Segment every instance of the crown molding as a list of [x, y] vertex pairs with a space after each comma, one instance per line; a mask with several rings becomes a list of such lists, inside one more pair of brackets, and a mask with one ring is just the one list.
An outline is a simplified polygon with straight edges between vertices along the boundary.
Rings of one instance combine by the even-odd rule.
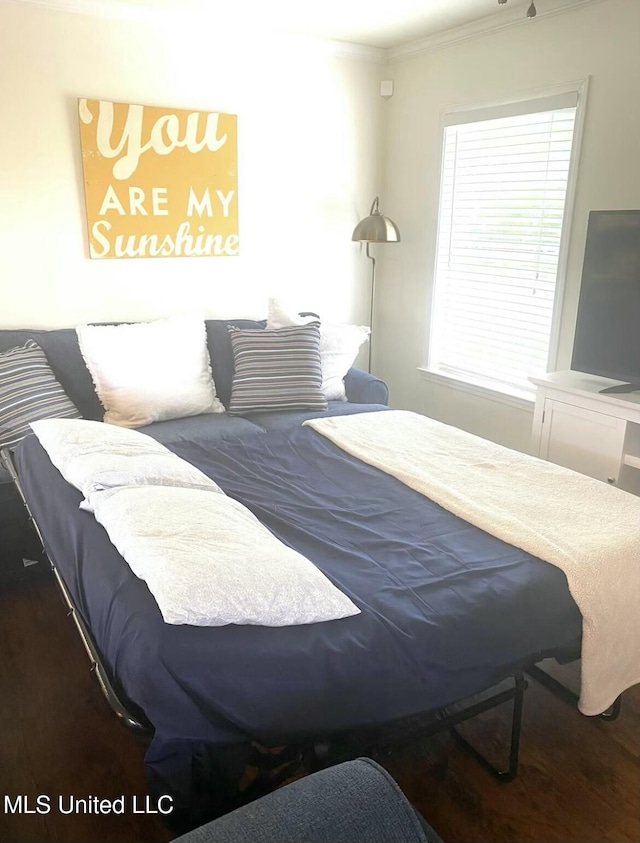
[[[147, 23], [176, 25], [186, 18], [190, 20], [197, 12], [185, 12], [172, 8], [152, 8], [139, 6], [119, 0], [0, 0], [0, 3], [34, 7], [88, 16]], [[288, 37], [315, 45], [328, 55], [340, 58], [354, 59], [383, 65], [387, 63], [387, 49], [343, 41], [319, 38], [301, 34], [274, 31], [274, 35]]]
[[423, 38], [414, 40], [387, 50], [387, 62], [392, 64], [452, 46], [460, 43], [521, 26], [535, 26], [539, 20], [574, 11], [578, 9], [608, 1], [606, 0], [536, 0], [538, 12], [534, 19], [528, 19], [525, 15], [522, 6], [510, 9], [507, 7], [494, 14], [466, 24]]
[[[526, 18], [522, 6], [510, 8], [506, 7], [495, 13], [475, 21], [387, 49], [343, 41], [317, 38], [289, 33], [290, 37], [314, 43], [330, 55], [340, 58], [354, 59], [383, 65], [396, 63], [494, 33], [520, 26], [534, 26], [539, 20], [570, 12], [609, 0], [536, 0], [539, 8], [536, 18], [532, 20]], [[0, 0], [0, 4], [8, 4], [35, 7], [89, 16], [159, 24], [176, 25], [185, 14], [173, 8], [152, 9], [117, 0]], [[273, 34], [284, 35], [288, 33], [279, 32]]]
[[353, 43], [331, 40], [324, 40], [323, 42], [328, 53], [336, 57], [345, 58], [356, 59], [384, 65], [388, 63], [388, 49]]

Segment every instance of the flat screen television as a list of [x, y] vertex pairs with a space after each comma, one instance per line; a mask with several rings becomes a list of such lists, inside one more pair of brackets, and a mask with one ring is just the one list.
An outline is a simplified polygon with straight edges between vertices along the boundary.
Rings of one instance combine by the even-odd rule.
[[575, 371], [602, 376], [625, 383], [605, 388], [600, 392], [628, 392], [640, 389], [640, 210], [590, 211], [571, 367]]

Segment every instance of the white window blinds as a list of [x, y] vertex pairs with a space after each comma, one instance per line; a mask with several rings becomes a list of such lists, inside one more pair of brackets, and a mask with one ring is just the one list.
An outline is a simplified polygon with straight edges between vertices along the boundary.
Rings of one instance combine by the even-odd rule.
[[534, 103], [523, 103], [502, 109], [456, 115], [445, 128], [429, 368], [437, 372], [514, 395], [528, 395], [533, 390], [527, 376], [546, 371], [557, 273], [578, 96], [573, 93]]

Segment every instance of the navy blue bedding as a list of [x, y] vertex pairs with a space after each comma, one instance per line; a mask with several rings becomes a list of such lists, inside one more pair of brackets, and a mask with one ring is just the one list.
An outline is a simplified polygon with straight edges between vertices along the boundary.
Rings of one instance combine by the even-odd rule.
[[307, 427], [291, 433], [259, 432], [218, 446], [180, 440], [170, 447], [214, 479], [227, 493], [249, 507], [276, 536], [308, 557], [363, 610], [359, 616], [325, 623], [283, 628], [236, 626], [209, 628], [166, 625], [145, 583], [135, 577], [91, 514], [78, 510], [81, 495], [62, 479], [33, 435], [16, 450], [17, 468], [32, 512], [44, 536], [48, 553], [62, 574], [105, 659], [130, 699], [142, 708], [156, 729], [146, 759], [166, 780], [186, 774], [192, 754], [205, 745], [223, 745], [251, 739], [273, 745], [387, 721], [448, 705], [501, 681], [517, 667], [560, 648], [575, 646], [581, 635], [581, 617], [560, 570], [473, 527], [392, 478], [350, 456]]

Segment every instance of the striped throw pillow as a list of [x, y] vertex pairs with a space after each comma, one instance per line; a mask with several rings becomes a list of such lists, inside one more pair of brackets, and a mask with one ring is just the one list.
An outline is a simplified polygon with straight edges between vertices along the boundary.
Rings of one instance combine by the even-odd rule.
[[80, 418], [81, 414], [66, 394], [51, 369], [44, 352], [34, 341], [28, 340], [24, 346], [12, 348], [0, 354], [0, 446], [14, 446], [30, 432], [29, 424], [34, 421], [50, 418]]
[[235, 414], [277, 410], [293, 410], [302, 409], [327, 410], [327, 402], [322, 393], [322, 376], [319, 351], [319, 323], [277, 329], [249, 330], [229, 327], [233, 351], [235, 368], [229, 412]]

